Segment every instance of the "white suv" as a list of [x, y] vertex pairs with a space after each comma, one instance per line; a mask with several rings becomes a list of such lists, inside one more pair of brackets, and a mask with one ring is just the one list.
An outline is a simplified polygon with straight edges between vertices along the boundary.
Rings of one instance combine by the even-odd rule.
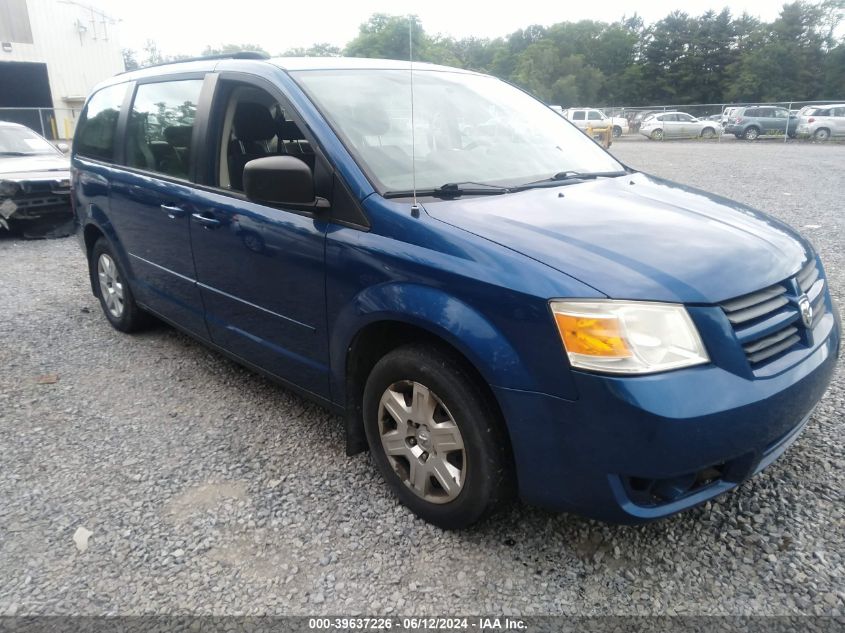
[[614, 137], [618, 137], [628, 130], [628, 120], [622, 117], [607, 117], [602, 111], [592, 108], [571, 108], [560, 112], [564, 117], [571, 121], [578, 127], [582, 129], [589, 127], [603, 127], [612, 126], [612, 132]]
[[816, 140], [824, 141], [834, 136], [845, 136], [845, 104], [831, 104], [827, 105], [803, 108], [799, 115], [797, 134], [804, 137], [811, 137]]

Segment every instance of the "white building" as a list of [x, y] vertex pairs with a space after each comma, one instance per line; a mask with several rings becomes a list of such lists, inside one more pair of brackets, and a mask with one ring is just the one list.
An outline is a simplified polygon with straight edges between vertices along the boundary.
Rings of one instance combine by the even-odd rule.
[[[119, 40], [117, 21], [101, 10], [84, 2], [72, 0], [0, 0], [0, 119], [17, 120], [50, 137], [67, 138], [72, 131], [84, 99], [97, 83], [125, 69]], [[53, 111], [25, 110], [28, 108], [45, 108]]]

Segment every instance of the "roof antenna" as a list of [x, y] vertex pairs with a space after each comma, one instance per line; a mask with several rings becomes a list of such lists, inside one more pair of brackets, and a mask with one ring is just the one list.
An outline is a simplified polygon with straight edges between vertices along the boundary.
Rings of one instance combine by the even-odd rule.
[[414, 218], [419, 217], [419, 206], [417, 202], [415, 166], [415, 129], [414, 106], [414, 81], [413, 58], [413, 16], [409, 14], [409, 52], [410, 74], [411, 113], [411, 130], [412, 152], [411, 158], [412, 162], [412, 180], [413, 202], [411, 209], [411, 213]]

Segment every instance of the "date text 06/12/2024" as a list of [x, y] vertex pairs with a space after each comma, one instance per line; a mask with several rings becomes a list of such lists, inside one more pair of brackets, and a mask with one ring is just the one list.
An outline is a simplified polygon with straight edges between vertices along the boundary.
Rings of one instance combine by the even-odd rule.
[[505, 617], [395, 617], [318, 617], [308, 619], [308, 630], [341, 630], [345, 631], [356, 630], [366, 631], [371, 630], [428, 631], [478, 631], [482, 632], [491, 631], [527, 631], [527, 624], [522, 619]]

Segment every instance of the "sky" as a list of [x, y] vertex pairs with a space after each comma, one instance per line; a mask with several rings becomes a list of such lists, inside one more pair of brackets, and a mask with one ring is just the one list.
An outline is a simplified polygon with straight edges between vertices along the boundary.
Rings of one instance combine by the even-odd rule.
[[776, 0], [652, 0], [635, 4], [627, 0], [601, 0], [597, 2], [563, 2], [559, 0], [522, 0], [518, 2], [441, 0], [317, 0], [294, 2], [262, 0], [207, 0], [200, 2], [184, 0], [87, 0], [119, 21], [121, 46], [140, 51], [148, 38], [156, 41], [162, 53], [197, 55], [208, 45], [252, 43], [260, 45], [271, 54], [320, 42], [326, 42], [342, 47], [357, 35], [359, 26], [376, 12], [398, 15], [417, 14], [427, 33], [449, 35], [459, 38], [468, 36], [491, 37], [502, 36], [532, 24], [549, 25], [559, 22], [589, 19], [612, 22], [636, 11], [648, 23], [658, 20], [677, 8], [696, 16], [710, 9], [720, 10], [727, 5], [735, 15], [747, 12], [768, 22], [777, 17], [782, 3]]

